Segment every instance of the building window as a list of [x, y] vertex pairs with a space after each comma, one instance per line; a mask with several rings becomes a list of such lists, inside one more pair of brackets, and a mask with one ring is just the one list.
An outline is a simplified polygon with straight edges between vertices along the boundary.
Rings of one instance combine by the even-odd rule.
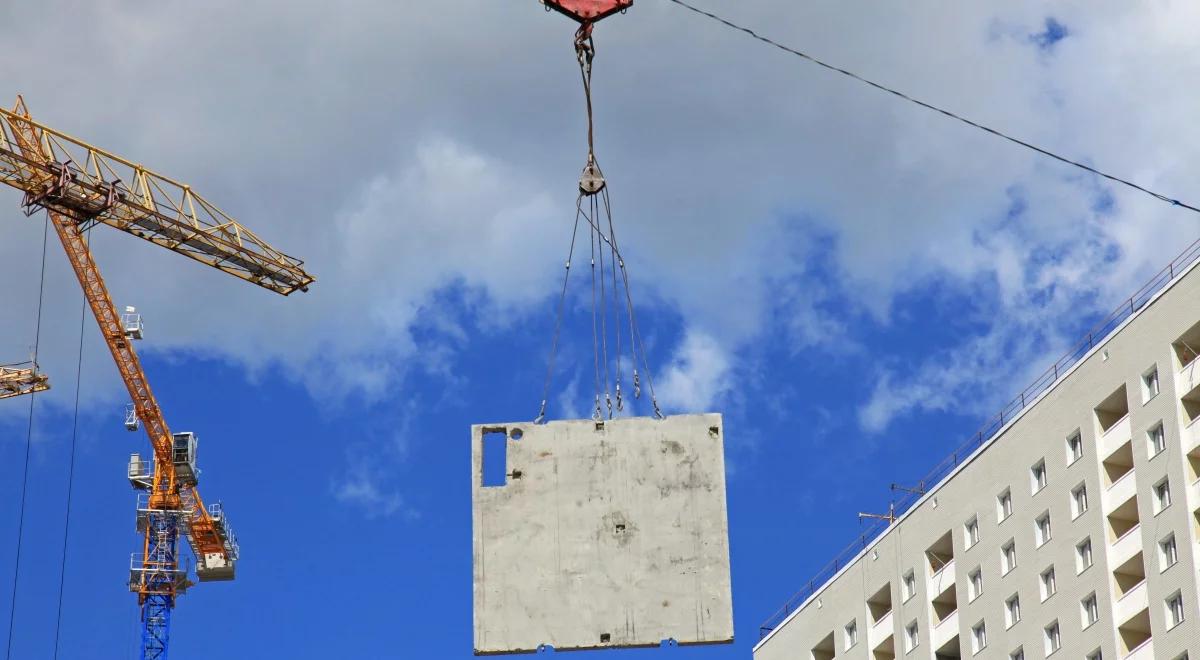
[[851, 649], [857, 642], [857, 624], [856, 620], [853, 620], [844, 626], [844, 649]]
[[1072, 509], [1073, 518], [1077, 518], [1088, 510], [1087, 488], [1085, 484], [1081, 484], [1071, 491]]
[[1035, 534], [1038, 548], [1039, 547], [1049, 541], [1051, 537], [1051, 524], [1049, 512], [1045, 512], [1035, 520]]
[[978, 543], [979, 539], [979, 526], [977, 517], [972, 517], [964, 526], [965, 547], [969, 549]]
[[904, 601], [917, 595], [917, 574], [912, 571], [910, 571], [904, 574]]
[[1158, 394], [1160, 390], [1158, 371], [1156, 365], [1142, 375], [1142, 381], [1143, 403], [1148, 402]]
[[1010, 628], [1020, 621], [1021, 616], [1020, 611], [1020, 603], [1018, 594], [1013, 594], [1010, 598], [1005, 601], [1006, 624], [1006, 628]]
[[1081, 601], [1082, 623], [1082, 628], [1087, 628], [1096, 622], [1099, 616], [1097, 599], [1095, 591]]
[[1017, 557], [1014, 540], [1011, 540], [1002, 547], [1002, 574], [1006, 574], [1015, 568], [1017, 564]]
[[1154, 503], [1155, 515], [1171, 505], [1171, 496], [1169, 480], [1164, 478], [1153, 487]]
[[1024, 652], [1022, 647], [1020, 647], [1015, 650], [1009, 654], [1009, 660], [1025, 660]]
[[1047, 484], [1047, 471], [1044, 459], [1041, 460], [1031, 468], [1031, 491], [1035, 494], [1042, 490]]
[[1040, 574], [1041, 598], [1044, 601], [1056, 593], [1056, 580], [1054, 567], [1052, 566]]
[[913, 621], [905, 628], [905, 652], [910, 652], [918, 646], [919, 642], [919, 631], [917, 621]]
[[969, 601], [973, 601], [981, 595], [983, 590], [983, 581], [981, 568], [976, 567], [969, 575], [968, 586], [968, 595]]
[[1067, 438], [1067, 464], [1070, 465], [1079, 460], [1083, 454], [1083, 442], [1080, 432], [1077, 431]]
[[1077, 574], [1082, 572], [1093, 565], [1092, 548], [1090, 537], [1076, 545], [1076, 554]]
[[1176, 541], [1173, 532], [1159, 543], [1160, 566], [1160, 570], [1164, 571], [1174, 565], [1178, 560], [1178, 555]]
[[1184, 608], [1182, 596], [1180, 592], [1176, 592], [1175, 594], [1166, 600], [1166, 617], [1169, 628], [1173, 628], [1184, 621]]
[[972, 634], [971, 638], [973, 654], [978, 654], [982, 649], [986, 647], [986, 626], [984, 621], [981, 621], [972, 628]]
[[1061, 648], [1061, 637], [1059, 625], [1057, 620], [1044, 629], [1045, 652], [1047, 656], [1055, 652]]
[[1013, 511], [1013, 506], [1011, 492], [1009, 489], [1005, 489], [997, 498], [998, 508], [998, 521], [1002, 522], [1011, 516]]
[[1152, 458], [1166, 449], [1166, 443], [1164, 425], [1160, 422], [1147, 431], [1147, 437], [1149, 448], [1149, 454]]

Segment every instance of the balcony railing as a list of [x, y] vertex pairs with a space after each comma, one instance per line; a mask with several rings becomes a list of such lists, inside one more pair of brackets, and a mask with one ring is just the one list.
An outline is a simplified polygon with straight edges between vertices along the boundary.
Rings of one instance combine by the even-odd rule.
[[[938, 484], [1043, 393], [1049, 389], [1099, 343], [1146, 304], [1168, 284], [1200, 258], [1200, 240], [1197, 240], [1148, 281], [1145, 285], [1103, 319], [1064, 355], [980, 428], [970, 439], [932, 469], [920, 482], [928, 487]], [[888, 528], [889, 523], [878, 521], [840, 552], [760, 626], [760, 639], [768, 634], [842, 569], [854, 562], [858, 555]], [[895, 513], [901, 516], [920, 499], [921, 493], [913, 492], [906, 494], [896, 502]]]

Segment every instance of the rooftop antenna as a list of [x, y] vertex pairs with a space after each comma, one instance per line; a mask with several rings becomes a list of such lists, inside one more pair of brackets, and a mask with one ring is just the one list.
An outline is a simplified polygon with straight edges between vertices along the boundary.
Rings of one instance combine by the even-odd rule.
[[865, 519], [872, 519], [887, 520], [889, 525], [894, 524], [896, 520], [895, 504], [894, 500], [889, 503], [889, 508], [887, 514], [876, 514], [859, 512], [858, 516], [860, 523]]

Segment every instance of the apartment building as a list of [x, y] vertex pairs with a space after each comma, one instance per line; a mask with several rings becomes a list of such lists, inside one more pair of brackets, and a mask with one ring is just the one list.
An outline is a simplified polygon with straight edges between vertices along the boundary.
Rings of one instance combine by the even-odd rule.
[[1129, 305], [1127, 316], [1080, 358], [938, 483], [931, 485], [908, 510], [767, 631], [754, 650], [755, 660], [777, 660], [994, 658], [1004, 660], [1059, 658], [1074, 660], [1182, 660], [1200, 657], [1200, 603], [1197, 588], [1200, 529], [1200, 360], [1200, 276], [1191, 259], [1171, 271], [1153, 297]]

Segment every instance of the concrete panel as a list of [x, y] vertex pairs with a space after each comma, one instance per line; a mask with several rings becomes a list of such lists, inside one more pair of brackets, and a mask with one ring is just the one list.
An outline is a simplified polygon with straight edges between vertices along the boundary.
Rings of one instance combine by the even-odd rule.
[[[598, 423], [586, 420], [472, 426], [473, 553], [474, 559], [474, 646], [476, 654], [534, 652], [543, 644], [559, 650], [658, 645], [668, 638], [680, 644], [724, 643], [733, 640], [732, 609], [723, 452], [723, 426], [720, 414], [672, 416], [662, 420], [631, 418]], [[506, 477], [502, 486], [483, 486], [484, 434], [506, 434]]]

